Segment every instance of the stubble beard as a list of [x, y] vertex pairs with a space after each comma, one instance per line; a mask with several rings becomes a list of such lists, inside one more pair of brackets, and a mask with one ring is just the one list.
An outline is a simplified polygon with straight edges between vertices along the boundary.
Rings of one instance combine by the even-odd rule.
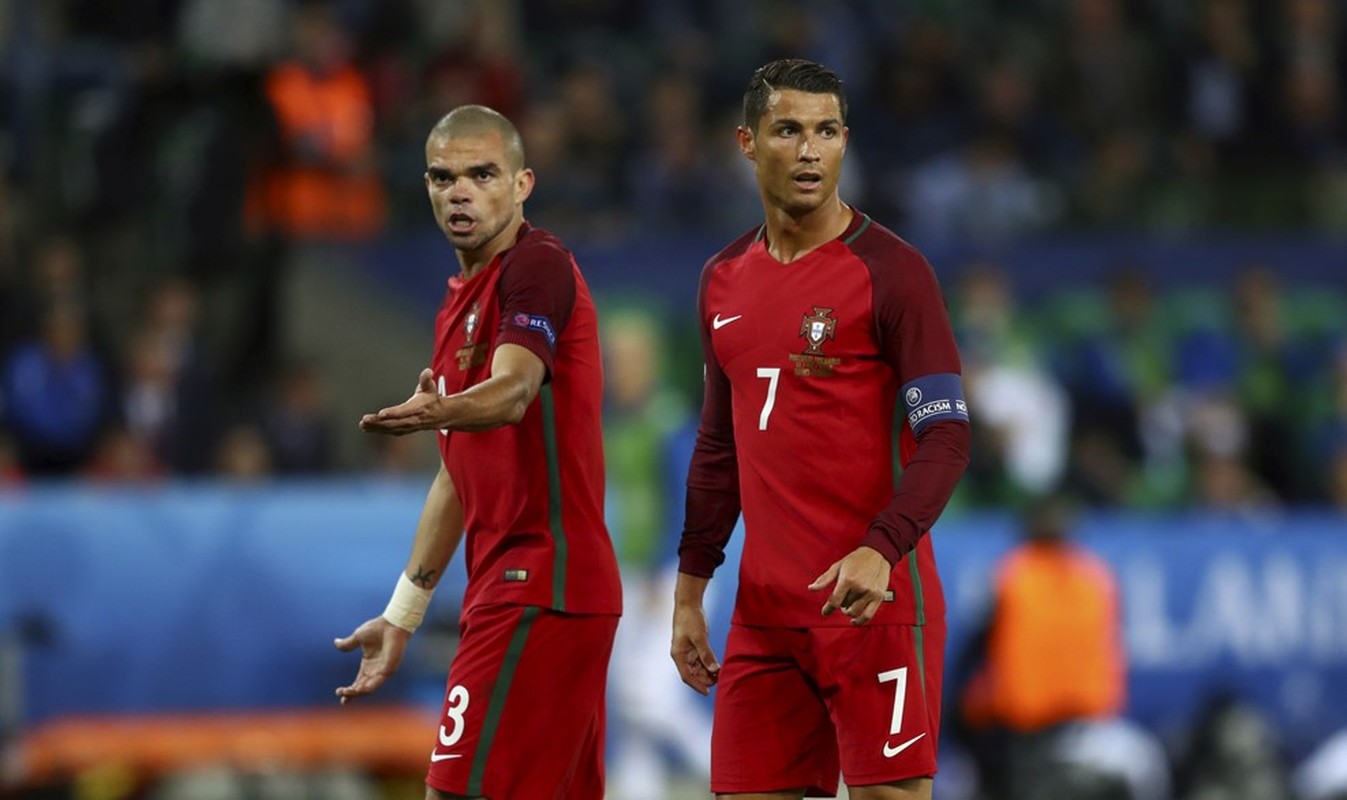
[[802, 217], [822, 207], [826, 199], [825, 195], [810, 195], [800, 196], [788, 190], [777, 194], [775, 198], [775, 205], [783, 212], [792, 217]]

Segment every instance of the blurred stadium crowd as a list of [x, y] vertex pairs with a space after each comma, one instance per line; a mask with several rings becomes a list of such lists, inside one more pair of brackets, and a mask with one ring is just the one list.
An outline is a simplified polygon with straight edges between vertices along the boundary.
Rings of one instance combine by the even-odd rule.
[[[922, 247], [947, 240], [999, 241], [1063, 231], [1120, 230], [1143, 234], [1275, 229], [1315, 234], [1347, 230], [1346, 10], [1338, 0], [1076, 0], [842, 3], [574, 0], [496, 2], [216, 0], [11, 0], [3, 6], [0, 164], [0, 474], [5, 481], [63, 473], [115, 480], [190, 474], [253, 476], [398, 468], [397, 452], [352, 464], [335, 458], [323, 371], [286, 350], [282, 329], [286, 260], [308, 241], [360, 243], [428, 227], [420, 185], [423, 134], [442, 111], [465, 102], [485, 102], [519, 121], [539, 182], [528, 215], [574, 242], [639, 240], [643, 235], [729, 236], [755, 223], [750, 178], [731, 142], [744, 75], [770, 57], [800, 53], [832, 65], [848, 79], [853, 135], [845, 195]], [[1009, 504], [1064, 482], [1093, 505], [1158, 507], [1347, 503], [1347, 297], [1342, 286], [1281, 285], [1275, 264], [1252, 265], [1229, 287], [1155, 288], [1142, 270], [1119, 269], [1111, 285], [1017, 301], [1013, 277], [992, 262], [942, 271], [963, 345], [983, 443], [956, 505]], [[613, 342], [614, 358], [652, 354]]]

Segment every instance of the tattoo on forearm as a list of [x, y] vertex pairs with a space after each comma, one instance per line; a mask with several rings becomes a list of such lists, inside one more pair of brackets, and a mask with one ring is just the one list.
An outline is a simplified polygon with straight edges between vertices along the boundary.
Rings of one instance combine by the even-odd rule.
[[411, 581], [415, 584], [424, 589], [428, 589], [433, 578], [437, 572], [436, 570], [427, 570], [419, 565], [416, 574], [411, 577]]

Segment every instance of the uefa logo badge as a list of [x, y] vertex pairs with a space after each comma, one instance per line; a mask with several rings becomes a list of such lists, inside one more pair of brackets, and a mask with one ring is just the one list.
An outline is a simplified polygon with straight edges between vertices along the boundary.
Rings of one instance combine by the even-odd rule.
[[921, 390], [917, 387], [911, 387], [906, 391], [905, 398], [908, 406], [913, 407], [920, 403], [923, 396]]

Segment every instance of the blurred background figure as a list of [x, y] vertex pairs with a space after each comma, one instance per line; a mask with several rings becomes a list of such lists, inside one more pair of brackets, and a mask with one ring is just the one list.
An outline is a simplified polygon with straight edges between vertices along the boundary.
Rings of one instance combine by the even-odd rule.
[[274, 395], [263, 407], [261, 425], [271, 451], [276, 471], [281, 474], [313, 477], [330, 471], [335, 467], [332, 434], [333, 423], [330, 418], [322, 373], [316, 365], [301, 360], [286, 366], [275, 382]]
[[266, 93], [280, 127], [280, 150], [274, 163], [259, 176], [259, 183], [254, 187], [255, 225], [292, 237], [358, 239], [374, 235], [384, 223], [385, 192], [376, 168], [375, 119], [368, 79], [353, 61], [354, 52], [349, 36], [330, 3], [307, 0], [293, 5], [290, 18], [290, 55], [270, 69], [266, 82]]
[[1033, 800], [1068, 797], [1161, 800], [1168, 795], [1168, 767], [1160, 746], [1134, 726], [1123, 723], [1127, 666], [1117, 582], [1109, 565], [1071, 539], [1071, 510], [1063, 496], [1048, 496], [1035, 500], [1023, 521], [1022, 543], [1001, 557], [995, 572], [995, 587], [985, 623], [973, 633], [954, 666], [955, 726], [977, 765], [982, 797]]
[[1251, 800], [1290, 800], [1293, 796], [1289, 771], [1278, 752], [1280, 746], [1275, 732], [1262, 712], [1229, 693], [1215, 691], [1200, 710], [1186, 745], [1181, 751], [1176, 768], [1178, 797], [1188, 799], [1247, 798]]
[[671, 574], [675, 568], [673, 533], [680, 519], [668, 495], [671, 437], [690, 418], [685, 403], [667, 384], [668, 358], [665, 353], [663, 326], [658, 315], [645, 306], [614, 304], [601, 322], [605, 383], [604, 442], [607, 483], [606, 516], [623, 575], [624, 612], [609, 666], [612, 721], [610, 777], [617, 792], [629, 800], [663, 800], [674, 776], [710, 779], [709, 716], [706, 709], [685, 691], [675, 672], [663, 668], [668, 648], [667, 628], [673, 611]]
[[1050, 369], [1033, 329], [1021, 315], [1011, 286], [1003, 268], [992, 262], [968, 264], [953, 291], [953, 324], [958, 338], [969, 402], [980, 409], [981, 424], [974, 427], [973, 457], [960, 492], [973, 494], [972, 503], [1013, 503], [1054, 489], [1062, 479], [1068, 456], [1067, 436], [1071, 417], [1070, 399]]
[[251, 484], [261, 484], [273, 473], [274, 457], [264, 433], [257, 425], [249, 423], [238, 423], [226, 429], [220, 437], [215, 451], [213, 467], [215, 473], [223, 481], [242, 485]]
[[39, 323], [39, 336], [18, 343], [0, 373], [0, 384], [7, 403], [6, 415], [24, 471], [34, 475], [70, 475], [91, 455], [110, 415], [114, 396], [111, 369], [89, 342], [87, 324], [78, 309], [67, 303], [54, 303], [46, 309]]

